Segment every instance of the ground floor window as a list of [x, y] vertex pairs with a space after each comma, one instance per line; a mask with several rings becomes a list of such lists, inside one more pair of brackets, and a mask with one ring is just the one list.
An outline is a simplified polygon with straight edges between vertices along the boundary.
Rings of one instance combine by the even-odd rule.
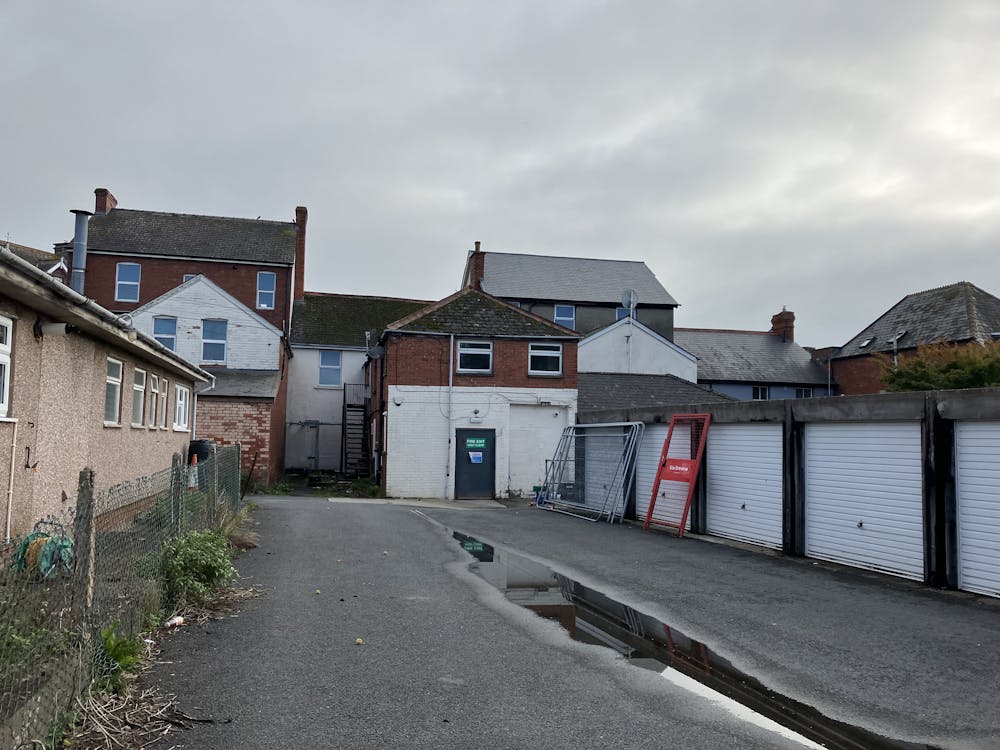
[[187, 387], [179, 385], [175, 385], [174, 429], [179, 430], [187, 430], [188, 426], [188, 419], [190, 391]]
[[108, 425], [116, 425], [120, 423], [120, 416], [121, 394], [123, 362], [108, 357], [107, 361], [105, 402], [104, 409], [104, 423]]

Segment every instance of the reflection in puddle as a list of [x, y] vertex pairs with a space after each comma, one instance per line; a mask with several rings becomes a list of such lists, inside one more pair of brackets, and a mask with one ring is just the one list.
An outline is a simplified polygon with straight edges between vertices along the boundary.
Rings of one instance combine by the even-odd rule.
[[690, 638], [680, 631], [534, 561], [500, 547], [495, 547], [454, 530], [451, 536], [479, 562], [473, 566], [477, 574], [505, 594], [507, 599], [548, 619], [558, 621], [574, 640], [612, 648], [634, 665], [661, 673], [677, 685], [686, 681], [677, 672], [785, 727], [826, 747], [847, 750], [872, 750], [908, 748], [932, 750], [931, 746], [895, 741], [826, 717], [813, 708], [771, 690], [751, 676], [738, 670], [727, 660], [716, 654], [703, 643]]

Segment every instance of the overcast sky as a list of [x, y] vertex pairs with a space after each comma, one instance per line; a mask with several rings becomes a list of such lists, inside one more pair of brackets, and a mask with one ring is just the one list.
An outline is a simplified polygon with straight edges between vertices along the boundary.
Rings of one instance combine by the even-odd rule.
[[796, 340], [810, 346], [841, 345], [906, 294], [964, 279], [1000, 296], [1000, 3], [943, 1], [717, 2], [690, 0], [639, 2], [534, 0], [350, 2], [78, 2], [5, 2], [0, 13], [0, 145], [0, 238], [45, 249], [72, 236], [71, 208], [93, 209], [93, 188], [108, 187], [125, 208], [292, 220], [296, 204], [309, 207], [307, 290], [439, 299], [457, 289], [468, 249], [479, 239], [487, 250], [644, 260], [679, 303], [676, 325], [764, 330], [782, 305], [796, 313]]

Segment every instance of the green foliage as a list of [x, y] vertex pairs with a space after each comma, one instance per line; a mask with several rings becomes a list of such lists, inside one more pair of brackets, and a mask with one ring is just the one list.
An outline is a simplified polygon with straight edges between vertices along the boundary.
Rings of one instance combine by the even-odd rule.
[[356, 479], [351, 482], [350, 491], [350, 497], [376, 497], [380, 496], [381, 490], [380, 486], [368, 479]]
[[941, 343], [918, 347], [916, 354], [900, 360], [897, 366], [893, 367], [890, 359], [884, 355], [879, 356], [883, 370], [882, 378], [888, 391], [911, 391], [956, 389], [1000, 386], [1000, 341], [981, 346], [975, 344], [960, 346]]
[[132, 669], [142, 661], [142, 643], [138, 637], [122, 637], [117, 632], [119, 624], [115, 622], [101, 630], [103, 652], [99, 661], [99, 680], [98, 684], [100, 688], [120, 694], [124, 692]]
[[295, 491], [296, 487], [295, 483], [285, 477], [283, 477], [264, 490], [265, 494], [274, 495], [288, 495]]
[[0, 581], [0, 664], [0, 685], [8, 685], [20, 678], [44, 668], [52, 659], [68, 652], [72, 643], [70, 633], [61, 628], [68, 603], [68, 591], [63, 581], [52, 587], [41, 584], [35, 584], [19, 591], [8, 589], [9, 581]]
[[231, 562], [228, 541], [218, 530], [199, 531], [195, 530], [166, 542], [163, 547], [162, 568], [166, 581], [168, 599], [177, 606], [186, 603], [204, 603], [216, 589], [226, 584], [237, 574]]

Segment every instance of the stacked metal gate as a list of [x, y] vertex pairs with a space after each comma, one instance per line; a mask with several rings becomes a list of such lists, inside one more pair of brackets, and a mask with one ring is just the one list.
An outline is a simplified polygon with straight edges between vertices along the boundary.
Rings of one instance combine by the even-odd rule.
[[644, 426], [641, 422], [571, 425], [564, 429], [552, 460], [547, 462], [545, 480], [537, 495], [537, 504], [541, 507], [594, 520], [621, 521], [631, 490], [635, 474], [635, 457], [643, 438]]

